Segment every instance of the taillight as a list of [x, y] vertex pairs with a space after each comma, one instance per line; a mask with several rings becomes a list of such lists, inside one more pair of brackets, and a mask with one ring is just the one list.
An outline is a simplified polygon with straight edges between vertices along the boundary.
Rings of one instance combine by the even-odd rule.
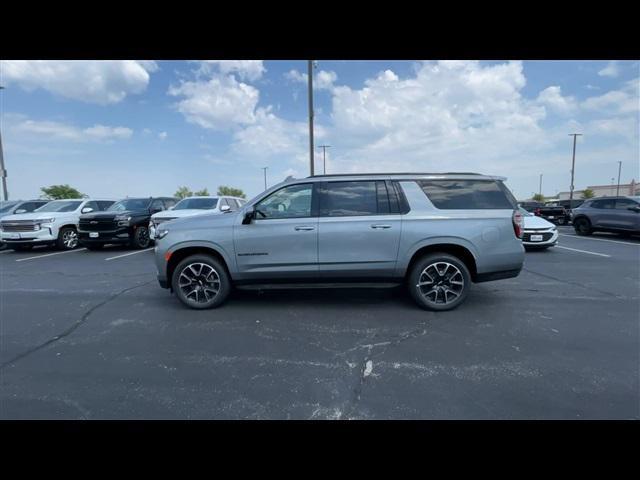
[[522, 215], [518, 210], [514, 210], [512, 217], [513, 226], [515, 235], [518, 238], [522, 238], [524, 225], [524, 220]]
[[540, 208], [536, 208], [534, 211], [534, 215], [539, 216], [540, 216], [541, 211]]

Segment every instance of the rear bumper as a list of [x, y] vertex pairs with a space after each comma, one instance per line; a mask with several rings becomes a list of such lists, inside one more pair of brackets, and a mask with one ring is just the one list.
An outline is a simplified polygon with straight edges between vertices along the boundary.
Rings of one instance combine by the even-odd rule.
[[168, 281], [164, 276], [158, 275], [157, 274], [157, 278], [159, 283], [162, 288], [168, 289], [170, 286]]

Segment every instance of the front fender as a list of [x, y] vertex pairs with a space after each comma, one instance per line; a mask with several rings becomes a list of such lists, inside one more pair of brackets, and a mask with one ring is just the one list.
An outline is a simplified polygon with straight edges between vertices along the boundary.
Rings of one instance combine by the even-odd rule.
[[201, 240], [191, 240], [187, 241], [182, 241], [171, 245], [165, 252], [173, 253], [179, 250], [192, 247], [205, 248], [213, 250], [223, 258], [231, 274], [237, 271], [237, 267], [235, 257], [234, 255], [230, 255], [222, 245], [216, 242]]

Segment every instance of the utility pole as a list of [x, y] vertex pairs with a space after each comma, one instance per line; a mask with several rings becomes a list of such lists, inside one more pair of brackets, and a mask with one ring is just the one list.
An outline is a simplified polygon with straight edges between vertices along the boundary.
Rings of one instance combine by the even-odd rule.
[[314, 174], [314, 142], [313, 135], [314, 131], [313, 122], [314, 117], [313, 106], [313, 61], [308, 59], [308, 99], [309, 121], [309, 138], [310, 168], [310, 175], [313, 176]]
[[267, 171], [268, 167], [260, 167], [263, 169], [264, 173], [264, 188], [266, 191], [267, 187], [267, 182], [266, 169]]
[[570, 193], [569, 204], [569, 208], [572, 208], [572, 204], [574, 187], [574, 180], [575, 160], [576, 142], [577, 136], [582, 136], [582, 134], [572, 133], [574, 134], [569, 134], [569, 136], [573, 136], [573, 150], [572, 161], [571, 178]]
[[616, 196], [619, 196], [620, 181], [621, 169], [621, 161], [618, 161], [619, 164], [618, 179], [617, 185]]
[[326, 174], [326, 149], [332, 147], [329, 145], [321, 145], [318, 147], [323, 149], [323, 174]]
[[[0, 133], [0, 176], [2, 177], [3, 197], [4, 201], [8, 200], [7, 183], [6, 184], [7, 174], [5, 167], [3, 153], [2, 143], [1, 130]], [[0, 91], [6, 87], [0, 86]], [[1, 127], [1, 121], [0, 124]]]
[[541, 197], [542, 193], [542, 180], [543, 174], [540, 174], [539, 187], [539, 194]]

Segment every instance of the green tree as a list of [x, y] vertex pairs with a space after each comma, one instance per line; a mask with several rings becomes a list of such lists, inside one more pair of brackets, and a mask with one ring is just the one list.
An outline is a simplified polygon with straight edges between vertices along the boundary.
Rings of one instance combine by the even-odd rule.
[[83, 198], [87, 196], [76, 189], [66, 184], [62, 185], [52, 185], [48, 187], [41, 187], [42, 194], [41, 196], [46, 199], [52, 200], [56, 200], [74, 198]]
[[217, 194], [220, 195], [233, 196], [242, 198], [246, 198], [246, 196], [242, 190], [231, 187], [225, 186], [219, 186], [218, 189]]
[[208, 196], [210, 195], [207, 188], [205, 186], [205, 188], [199, 191], [194, 192], [193, 195], [196, 196]]
[[582, 194], [582, 198], [585, 199], [589, 199], [594, 197], [595, 196], [595, 192], [591, 189], [587, 188], [588, 189], [583, 190]]
[[189, 188], [185, 186], [183, 186], [178, 188], [178, 189], [174, 194], [174, 196], [180, 199], [182, 199], [188, 197], [193, 196], [193, 194]]
[[539, 194], [535, 194], [532, 196], [532, 200], [539, 202], [544, 202], [545, 200], [545, 199], [544, 195], [537, 193]]

